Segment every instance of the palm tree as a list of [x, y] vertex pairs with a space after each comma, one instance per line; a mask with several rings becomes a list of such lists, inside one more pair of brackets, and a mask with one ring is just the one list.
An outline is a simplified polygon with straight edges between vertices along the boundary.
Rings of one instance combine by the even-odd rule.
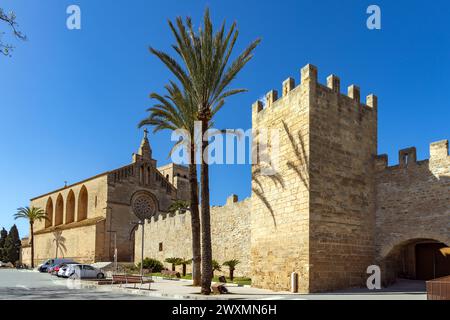
[[212, 278], [214, 278], [214, 272], [217, 271], [221, 271], [221, 267], [220, 263], [213, 259], [212, 260]]
[[192, 262], [192, 260], [190, 259], [184, 259], [184, 257], [180, 263], [182, 266], [182, 275], [183, 277], [186, 276], [186, 268], [188, 264], [189, 266]]
[[13, 214], [15, 219], [22, 218], [26, 219], [29, 221], [30, 227], [30, 243], [29, 241], [31, 248], [31, 267], [34, 268], [34, 225], [35, 221], [47, 220], [48, 218], [44, 210], [40, 208], [34, 207], [22, 207], [17, 209], [17, 213]]
[[197, 167], [195, 159], [196, 152], [194, 134], [194, 122], [197, 116], [197, 111], [190, 97], [185, 92], [184, 94], [175, 83], [171, 82], [166, 88], [168, 94], [164, 97], [153, 92], [150, 97], [160, 102], [148, 109], [150, 115], [139, 123], [139, 127], [150, 125], [154, 127], [153, 133], [167, 129], [172, 130], [183, 129], [187, 131], [189, 135], [186, 139], [180, 141], [173, 147], [172, 151], [178, 147], [184, 145], [190, 156], [189, 166], [190, 202], [175, 202], [172, 206], [172, 210], [189, 210], [191, 214], [192, 244], [193, 264], [193, 286], [199, 286], [201, 282], [201, 258], [200, 235], [200, 225], [197, 171]]
[[166, 262], [171, 264], [172, 271], [175, 271], [175, 266], [182, 264], [183, 259], [175, 257], [170, 257], [172, 258], [166, 258], [165, 261]]
[[229, 268], [229, 275], [230, 281], [233, 281], [234, 277], [234, 272], [235, 268], [240, 262], [239, 260], [235, 259], [231, 260], [230, 260], [223, 263], [223, 266], [228, 266]]
[[[198, 111], [197, 118], [202, 123], [202, 138], [204, 137], [214, 113], [223, 105], [227, 97], [246, 91], [245, 89], [229, 89], [229, 86], [239, 72], [252, 57], [252, 52], [259, 43], [260, 39], [253, 41], [233, 62], [229, 63], [230, 57], [238, 36], [235, 22], [226, 33], [225, 28], [225, 21], [221, 26], [218, 31], [214, 33], [208, 9], [207, 8], [204, 15], [203, 28], [194, 33], [191, 17], [187, 17], [184, 22], [180, 16], [176, 20], [176, 26], [171, 22], [168, 22], [177, 43], [172, 46], [183, 63], [184, 69], [174, 58], [163, 52], [150, 47], [150, 51], [162, 61], [181, 83], [197, 107]], [[202, 139], [201, 150], [202, 157], [201, 166], [201, 212], [202, 244], [202, 294], [211, 294], [212, 254], [210, 218], [209, 179], [208, 161], [204, 152], [209, 142]]]

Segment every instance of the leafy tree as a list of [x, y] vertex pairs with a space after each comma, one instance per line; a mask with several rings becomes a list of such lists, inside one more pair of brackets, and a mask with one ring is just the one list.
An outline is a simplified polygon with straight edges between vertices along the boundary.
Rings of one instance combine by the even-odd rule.
[[214, 276], [214, 272], [217, 271], [221, 271], [221, 266], [217, 261], [213, 259], [212, 262], [212, 279]]
[[234, 278], [234, 274], [235, 268], [240, 262], [239, 260], [235, 259], [231, 260], [230, 260], [223, 263], [224, 266], [228, 266], [229, 268], [229, 277], [232, 282]]
[[[3, 9], [1, 7], [0, 9], [0, 22], [3, 22], [7, 24], [10, 28], [14, 37], [20, 40], [26, 40], [26, 36], [21, 32], [18, 29], [18, 24], [16, 20], [16, 16], [14, 12], [5, 13]], [[6, 56], [11, 56], [11, 51], [15, 48], [10, 44], [4, 43], [1, 39], [1, 37], [6, 33], [4, 32], [0, 32], [0, 53]]]
[[22, 218], [28, 220], [30, 225], [30, 234], [29, 238], [30, 238], [29, 242], [31, 247], [31, 267], [34, 268], [34, 222], [44, 220], [48, 219], [48, 218], [44, 210], [41, 209], [36, 207], [22, 207], [17, 209], [17, 211], [14, 215], [15, 220], [16, 219]]
[[195, 159], [196, 149], [194, 137], [194, 122], [197, 116], [197, 110], [195, 105], [190, 97], [178, 87], [175, 83], [171, 82], [167, 87], [166, 85], [167, 95], [163, 96], [153, 93], [149, 96], [158, 101], [157, 104], [148, 109], [150, 115], [139, 123], [139, 127], [149, 125], [154, 127], [154, 132], [165, 130], [172, 130], [183, 129], [189, 133], [189, 137], [177, 143], [173, 148], [171, 152], [180, 146], [184, 145], [189, 154], [189, 174], [190, 196], [189, 202], [180, 200], [173, 203], [169, 209], [172, 213], [179, 210], [191, 212], [192, 247], [193, 257], [193, 286], [199, 286], [201, 282], [201, 262], [200, 225], [198, 189], [197, 171], [197, 167]]
[[[203, 21], [203, 26], [198, 32], [194, 31], [191, 18], [187, 17], [184, 22], [180, 16], [176, 20], [176, 27], [172, 22], [168, 23], [177, 42], [172, 46], [181, 60], [182, 64], [168, 54], [153, 48], [149, 50], [162, 61], [181, 83], [198, 109], [197, 118], [202, 124], [202, 137], [205, 137], [213, 116], [224, 104], [227, 97], [246, 91], [245, 89], [229, 89], [229, 86], [246, 63], [251, 60], [253, 51], [259, 43], [260, 39], [253, 41], [231, 64], [229, 60], [238, 36], [238, 31], [234, 22], [226, 33], [224, 22], [215, 34], [208, 9], [206, 9]], [[209, 173], [209, 166], [205, 151], [209, 142], [202, 139], [201, 152], [202, 156], [201, 167], [201, 191], [202, 267], [202, 294], [211, 294], [212, 257], [210, 214]]]
[[8, 262], [6, 261], [5, 250], [5, 243], [8, 233], [6, 230], [7, 229], [2, 228], [2, 229], [0, 232], [0, 261], [3, 262]]
[[5, 241], [4, 249], [6, 260], [14, 264], [16, 264], [19, 260], [20, 254], [21, 242], [18, 231], [16, 225], [13, 225], [10, 230]]
[[165, 261], [166, 262], [171, 264], [172, 271], [175, 271], [175, 266], [183, 264], [182, 263], [183, 259], [174, 257], [170, 258], [166, 258]]

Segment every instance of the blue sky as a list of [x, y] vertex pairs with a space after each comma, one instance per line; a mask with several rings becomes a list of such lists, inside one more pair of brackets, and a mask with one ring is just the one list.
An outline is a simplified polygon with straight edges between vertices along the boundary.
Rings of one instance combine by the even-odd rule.
[[[450, 138], [450, 104], [449, 100], [450, 48], [450, 1], [423, 2], [397, 1], [249, 1], [129, 1], [0, 0], [0, 8], [16, 11], [21, 30], [28, 36], [28, 41], [21, 43], [11, 40], [16, 47], [12, 58], [0, 57], [0, 105], [2, 117], [0, 148], [1, 152], [0, 163], [0, 225], [8, 229], [15, 222], [12, 217], [17, 207], [27, 205], [32, 197], [63, 186], [64, 181], [73, 182], [129, 163], [142, 135], [136, 125], [152, 102], [147, 95], [153, 91], [160, 92], [170, 76], [161, 63], [147, 51], [149, 45], [168, 51], [173, 40], [166, 20], [189, 14], [198, 23], [206, 6], [210, 7], [214, 22], [237, 20], [240, 32], [237, 52], [258, 36], [263, 38], [262, 44], [257, 48], [254, 58], [237, 78], [235, 86], [248, 88], [250, 92], [229, 99], [217, 118], [216, 128], [249, 128], [251, 124], [251, 104], [272, 88], [279, 90], [284, 79], [292, 75], [299, 82], [299, 69], [309, 62], [318, 66], [320, 82], [324, 83], [327, 76], [333, 72], [341, 78], [341, 90], [354, 83], [360, 86], [362, 98], [372, 92], [379, 96], [379, 153], [389, 153], [390, 164], [396, 164], [398, 149], [417, 146], [419, 160], [429, 157], [429, 142]], [[212, 166], [211, 173], [212, 204], [221, 205], [232, 192], [243, 198], [250, 196], [250, 169], [248, 165]], [[150, 136], [154, 156], [160, 165], [168, 162], [169, 132]], [[71, 4], [79, 4], [82, 14], [82, 30], [66, 29], [66, 7]], [[366, 8], [371, 4], [379, 4], [382, 14], [382, 30], [366, 29]], [[25, 221], [16, 221], [22, 236], [29, 231]], [[1, 23], [0, 31], [7, 31]]]

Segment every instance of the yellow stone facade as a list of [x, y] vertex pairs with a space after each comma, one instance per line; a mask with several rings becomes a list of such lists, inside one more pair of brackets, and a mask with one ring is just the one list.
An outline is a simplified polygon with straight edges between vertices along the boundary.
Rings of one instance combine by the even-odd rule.
[[[211, 208], [213, 258], [221, 263], [231, 259], [240, 259], [235, 275], [251, 276], [253, 286], [278, 290], [290, 290], [290, 273], [297, 272], [299, 292], [318, 292], [365, 285], [367, 267], [375, 264], [381, 267], [383, 283], [387, 284], [399, 276], [418, 277], [421, 253], [415, 247], [422, 245], [450, 245], [450, 159], [447, 140], [431, 143], [429, 160], [417, 161], [415, 148], [400, 150], [398, 165], [388, 167], [386, 155], [377, 155], [377, 123], [378, 103], [376, 95], [369, 95], [362, 103], [358, 86], [350, 85], [346, 94], [341, 94], [340, 79], [334, 75], [328, 76], [326, 84], [319, 84], [317, 67], [308, 65], [301, 69], [300, 84], [296, 86], [292, 77], [282, 83], [281, 97], [274, 89], [265, 96], [265, 104], [258, 100], [252, 107], [252, 127], [253, 147], [259, 155], [252, 167], [251, 197], [240, 202], [232, 195], [225, 205]], [[37, 224], [35, 233], [36, 261], [56, 256], [56, 236], [63, 236], [65, 249], [58, 248], [58, 254], [84, 262], [99, 261], [112, 261], [115, 233], [118, 250], [119, 261], [139, 261], [141, 249], [141, 229], [135, 229], [131, 223], [136, 221], [135, 211], [152, 213], [144, 227], [144, 255], [162, 261], [170, 257], [189, 258], [191, 254], [191, 226], [189, 213], [168, 214], [167, 209], [173, 200], [190, 198], [187, 167], [171, 164], [157, 168], [146, 136], [130, 165], [32, 199], [31, 205], [46, 208], [52, 222]], [[269, 129], [277, 131], [277, 136], [267, 135], [267, 141], [263, 139]], [[277, 159], [271, 159], [271, 158], [278, 141]], [[23, 257], [29, 257], [28, 248], [24, 247]], [[264, 173], [271, 168], [276, 170], [270, 176]]]

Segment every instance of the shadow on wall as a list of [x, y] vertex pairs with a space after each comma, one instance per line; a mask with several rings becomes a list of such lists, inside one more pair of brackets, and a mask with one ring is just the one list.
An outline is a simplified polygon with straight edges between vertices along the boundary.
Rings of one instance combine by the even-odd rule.
[[[271, 214], [274, 226], [276, 229], [277, 225], [274, 211], [269, 201], [265, 195], [265, 192], [262, 181], [265, 178], [270, 179], [275, 186], [280, 186], [284, 191], [285, 187], [284, 179], [278, 171], [270, 175], [265, 175], [261, 174], [261, 167], [275, 170], [273, 167], [273, 163], [271, 160], [271, 156], [268, 151], [270, 149], [270, 145], [260, 142], [259, 141], [258, 132], [255, 138], [258, 143], [258, 154], [260, 158], [258, 163], [260, 167], [254, 170], [252, 174], [252, 178], [257, 187], [252, 187], [252, 191], [261, 201]], [[295, 157], [298, 163], [292, 160], [286, 161], [286, 166], [295, 172], [307, 190], [309, 190], [309, 160], [306, 153], [305, 143], [300, 131], [297, 134], [298, 142], [295, 138], [284, 121], [282, 121], [283, 128], [289, 140], [291, 147], [294, 151]], [[260, 154], [260, 150], [264, 150], [265, 151]]]
[[55, 243], [55, 258], [59, 258], [59, 253], [61, 253], [61, 257], [64, 258], [65, 254], [67, 251], [67, 249], [65, 245], [66, 239], [66, 238], [62, 236], [62, 231], [58, 230], [56, 231], [54, 231], [53, 234], [54, 238], [53, 239], [53, 243]]

